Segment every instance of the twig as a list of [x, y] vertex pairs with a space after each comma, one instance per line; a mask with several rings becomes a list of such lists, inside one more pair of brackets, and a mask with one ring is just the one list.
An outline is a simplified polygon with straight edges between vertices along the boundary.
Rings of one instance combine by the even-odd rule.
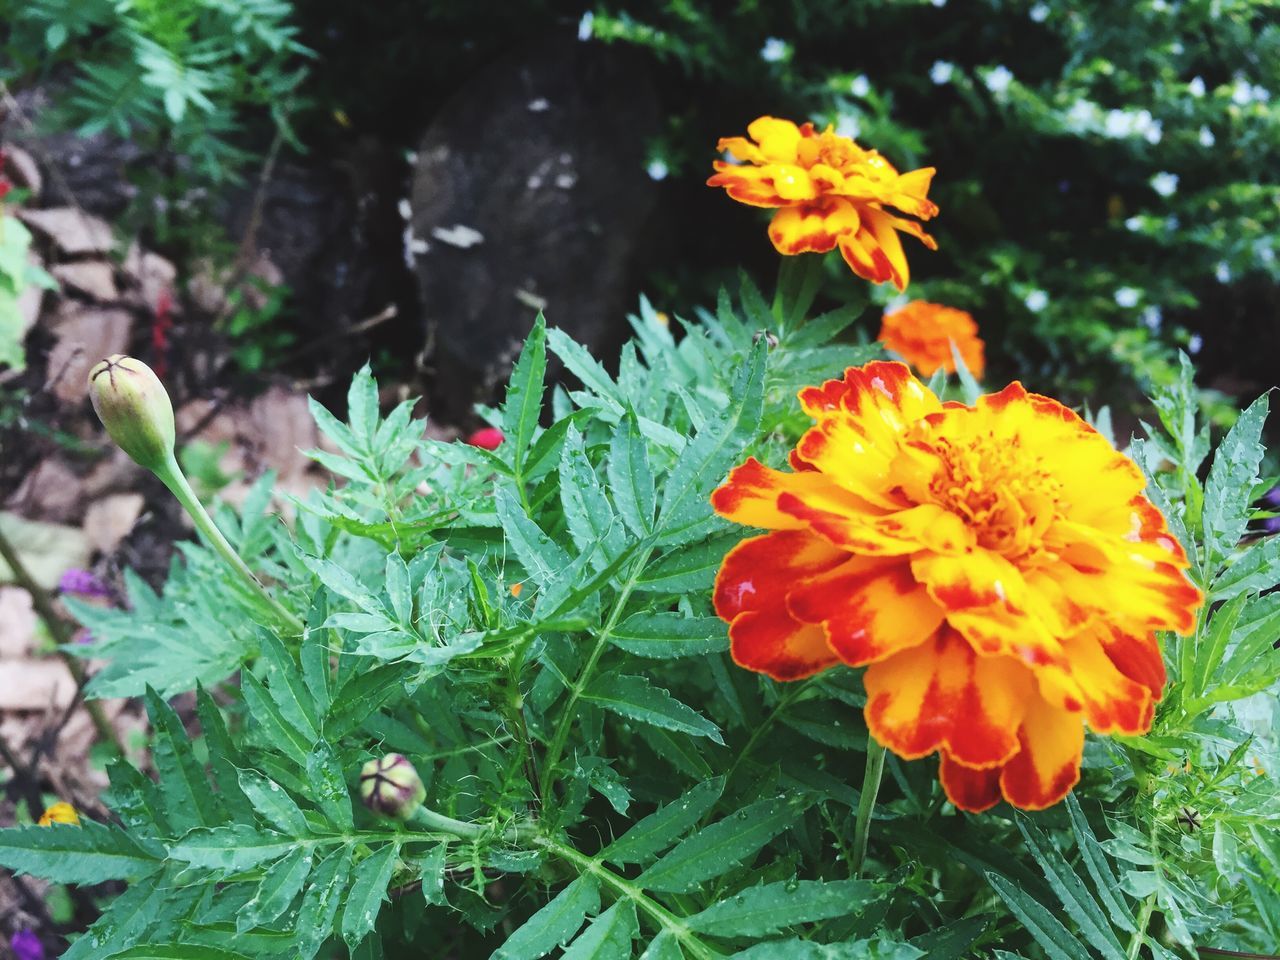
[[[67, 625], [55, 610], [46, 591], [33, 579], [12, 544], [4, 533], [0, 530], [0, 553], [12, 572], [16, 582], [29, 593], [35, 610], [57, 643], [57, 655], [63, 660], [77, 685], [82, 691], [87, 678], [83, 667], [78, 660], [66, 652], [64, 647], [72, 638]], [[101, 739], [115, 748], [120, 755], [124, 755], [124, 750], [118, 734], [98, 702], [85, 700], [84, 705]]]

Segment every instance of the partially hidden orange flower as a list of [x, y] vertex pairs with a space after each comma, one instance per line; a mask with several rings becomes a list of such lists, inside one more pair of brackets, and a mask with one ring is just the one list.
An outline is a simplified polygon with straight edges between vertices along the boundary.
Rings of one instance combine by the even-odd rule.
[[67, 802], [56, 802], [46, 809], [39, 818], [38, 825], [44, 827], [57, 823], [79, 826], [80, 818], [75, 808]]
[[855, 274], [877, 284], [891, 280], [900, 291], [908, 285], [909, 269], [898, 231], [912, 234], [933, 250], [938, 246], [916, 221], [902, 218], [895, 211], [928, 221], [939, 209], [926, 196], [936, 168], [928, 167], [902, 174], [876, 151], [862, 148], [850, 138], [835, 134], [830, 127], [819, 134], [810, 122], [798, 126], [790, 121], [764, 116], [748, 126], [749, 137], [721, 138], [717, 149], [728, 152], [742, 163], [714, 162], [715, 173], [706, 183], [723, 187], [732, 198], [749, 205], [778, 209], [768, 231], [777, 250], [784, 255], [830, 251], [837, 246]]
[[790, 455], [793, 472], [774, 470], [750, 458], [711, 497], [716, 511], [735, 522], [772, 531], [740, 542], [725, 558], [715, 584], [714, 609], [729, 625], [732, 654], [737, 664], [780, 680], [795, 680], [840, 663], [867, 667], [865, 720], [874, 739], [907, 760], [941, 753], [941, 784], [955, 806], [977, 813], [1004, 798], [1021, 809], [1041, 809], [1062, 800], [1078, 780], [1086, 725], [1098, 733], [1140, 734], [1148, 730], [1167, 677], [1155, 630], [1192, 631], [1202, 596], [1182, 573], [1189, 563], [1159, 511], [1145, 498], [1143, 473], [1071, 410], [1016, 383], [971, 405], [940, 401], [899, 362], [873, 362], [799, 394], [803, 409], [816, 421]]
[[984, 343], [978, 336], [978, 327], [970, 313], [955, 308], [924, 301], [913, 301], [900, 308], [885, 314], [878, 339], [888, 348], [903, 358], [923, 376], [932, 376], [939, 368], [954, 374], [957, 366], [951, 349], [953, 342], [965, 366], [977, 378], [981, 378], [985, 369]]

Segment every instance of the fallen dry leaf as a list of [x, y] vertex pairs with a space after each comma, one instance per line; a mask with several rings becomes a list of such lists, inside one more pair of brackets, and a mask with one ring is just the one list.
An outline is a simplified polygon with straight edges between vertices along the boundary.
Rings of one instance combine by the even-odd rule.
[[107, 261], [82, 261], [55, 265], [50, 272], [62, 285], [101, 301], [111, 302], [117, 300], [119, 296], [112, 267]]
[[[33, 650], [37, 621], [29, 592], [17, 586], [0, 587], [0, 661], [28, 656]], [[0, 673], [4, 669], [0, 663]]]
[[[69, 568], [86, 566], [91, 553], [89, 542], [82, 530], [76, 527], [28, 521], [10, 512], [0, 512], [0, 529], [14, 547], [31, 577], [39, 586], [49, 589], [56, 587], [64, 571]], [[13, 574], [7, 564], [0, 560], [0, 583], [14, 583]]]
[[[22, 325], [21, 336], [23, 337], [34, 327], [40, 316], [46, 293], [45, 287], [37, 283], [27, 283], [17, 297], [17, 308]], [[43, 263], [33, 250], [28, 252], [28, 262], [35, 267], [43, 267]]]
[[120, 493], [108, 496], [94, 502], [86, 510], [83, 529], [92, 547], [101, 553], [108, 554], [113, 553], [124, 538], [132, 529], [144, 506], [144, 497], [137, 493]]
[[8, 175], [18, 186], [23, 187], [30, 191], [32, 199], [37, 199], [42, 191], [43, 180], [38, 165], [30, 153], [9, 143], [5, 148], [4, 153]]
[[121, 308], [105, 308], [65, 304], [56, 330], [57, 340], [49, 355], [46, 386], [64, 403], [79, 403], [85, 399], [87, 377], [93, 365], [105, 357], [127, 351], [132, 316]]
[[48, 523], [78, 523], [82, 516], [86, 497], [79, 477], [72, 471], [63, 457], [56, 454], [44, 458], [28, 472], [6, 505], [28, 519]]
[[57, 658], [0, 660], [0, 710], [23, 711], [44, 711], [52, 708], [63, 709], [72, 701], [76, 692], [76, 684], [66, 664]]
[[49, 238], [64, 254], [75, 255], [94, 253], [105, 254], [112, 250], [115, 242], [111, 227], [105, 221], [71, 207], [60, 207], [40, 210], [21, 209], [17, 211], [17, 217], [34, 230]]

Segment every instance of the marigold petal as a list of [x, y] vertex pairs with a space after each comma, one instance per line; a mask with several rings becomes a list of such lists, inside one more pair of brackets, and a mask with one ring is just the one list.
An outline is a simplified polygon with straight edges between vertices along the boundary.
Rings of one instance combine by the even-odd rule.
[[1038, 674], [1040, 693], [1050, 703], [1077, 714], [1082, 710], [1089, 727], [1100, 733], [1141, 734], [1150, 729], [1154, 708], [1152, 689], [1120, 672], [1105, 650], [1099, 634], [1106, 627], [1093, 627], [1063, 640], [1066, 665], [1044, 667]]
[[724, 483], [712, 493], [711, 504], [718, 514], [740, 524], [771, 529], [797, 529], [805, 526], [802, 521], [778, 509], [777, 500], [782, 493], [791, 492], [803, 497], [822, 495], [855, 513], [867, 507], [865, 501], [855, 499], [822, 473], [811, 471], [788, 473], [765, 466], [753, 457], [732, 470]]
[[939, 770], [939, 778], [948, 799], [959, 809], [972, 813], [980, 813], [996, 805], [1001, 800], [1000, 781], [1001, 768], [976, 769], [960, 764], [943, 750]]
[[769, 172], [774, 188], [778, 196], [788, 203], [792, 203], [815, 200], [818, 196], [818, 189], [807, 169], [799, 165], [778, 163], [763, 168]]
[[1148, 688], [1156, 701], [1160, 700], [1167, 680], [1167, 674], [1161, 649], [1154, 633], [1130, 633], [1105, 624], [1099, 626], [1098, 637], [1108, 657], [1122, 674]]
[[997, 767], [1011, 758], [1019, 750], [1018, 730], [1026, 703], [1034, 698], [1031, 672], [1011, 657], [979, 657], [967, 641], [953, 630], [942, 627], [927, 641], [869, 666], [863, 679], [867, 694], [865, 716], [869, 731], [877, 741], [906, 759], [915, 759], [944, 748], [951, 756], [974, 768]]
[[1027, 704], [1022, 726], [1018, 735], [1020, 750], [1003, 768], [1000, 780], [1003, 796], [1014, 806], [1029, 810], [1044, 809], [1062, 800], [1079, 780], [1084, 737], [1084, 725], [1081, 715], [1049, 704], [1040, 697], [1032, 696]]
[[785, 608], [786, 592], [800, 580], [827, 572], [849, 559], [847, 553], [833, 548], [824, 539], [802, 530], [776, 532], [743, 540], [727, 554], [717, 575], [713, 593], [714, 609], [723, 620], [730, 621], [745, 611], [769, 608]]
[[785, 681], [801, 679], [819, 672], [839, 662], [827, 643], [822, 628], [813, 625], [801, 624], [790, 617], [784, 609], [778, 608], [744, 612], [735, 619], [729, 629], [731, 654], [735, 663], [746, 669], [765, 674], [776, 680]]
[[785, 163], [795, 163], [797, 159], [797, 152], [801, 137], [801, 130], [796, 124], [788, 120], [763, 115], [748, 125], [748, 134], [759, 146], [761, 152], [768, 160]]
[[909, 265], [899, 236], [894, 226], [892, 217], [881, 210], [870, 208], [863, 212], [863, 220], [889, 263], [891, 272], [889, 277], [899, 291], [905, 290], [910, 278]]
[[758, 146], [746, 138], [742, 137], [726, 137], [719, 140], [717, 144], [717, 150], [723, 153], [727, 152], [740, 161], [744, 163], [760, 164], [766, 162], [766, 158]]
[[853, 666], [862, 666], [921, 643], [934, 633], [943, 620], [943, 611], [915, 580], [907, 563], [857, 557], [793, 587], [787, 594], [787, 607], [792, 616], [802, 622], [820, 624], [824, 627], [830, 646], [843, 662]]
[[938, 213], [938, 206], [927, 199], [927, 194], [936, 171], [935, 167], [926, 167], [903, 173], [897, 179], [894, 192], [889, 195], [889, 202], [904, 213], [919, 217], [926, 220], [930, 219]]
[[788, 202], [779, 196], [774, 186], [770, 168], [735, 165], [717, 161], [713, 165], [717, 172], [706, 181], [708, 186], [725, 188], [727, 193], [734, 199], [748, 205], [771, 208], [784, 206]]
[[848, 551], [873, 556], [905, 556], [927, 548], [951, 554], [964, 552], [972, 542], [972, 534], [958, 517], [933, 504], [925, 504], [877, 516], [841, 508], [845, 497], [835, 498], [816, 493], [799, 496], [785, 491], [776, 500], [779, 510], [802, 521], [815, 532]]
[[777, 250], [784, 255], [793, 255], [808, 252], [828, 252], [834, 248], [840, 236], [858, 229], [859, 218], [852, 204], [841, 200], [829, 200], [820, 202], [780, 208], [774, 216], [769, 229], [769, 235]]
[[988, 550], [978, 548], [961, 555], [920, 554], [912, 559], [913, 575], [927, 586], [931, 595], [947, 612], [947, 621], [983, 654], [1014, 656], [1030, 667], [1063, 662], [1062, 645], [1045, 627], [1037, 599], [1027, 587], [1021, 572], [1005, 558]]

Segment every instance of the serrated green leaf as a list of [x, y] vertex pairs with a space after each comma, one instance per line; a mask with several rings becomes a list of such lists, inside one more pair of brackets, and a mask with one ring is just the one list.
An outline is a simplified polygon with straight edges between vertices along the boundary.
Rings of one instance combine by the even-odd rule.
[[716, 617], [688, 617], [672, 612], [635, 614], [616, 627], [609, 636], [610, 642], [633, 655], [652, 658], [671, 658], [695, 656], [727, 650], [729, 645], [726, 623]]
[[300, 766], [304, 766], [313, 742], [286, 720], [281, 713], [278, 705], [264, 686], [249, 670], [245, 669], [241, 675], [241, 691], [250, 715], [258, 726], [258, 732], [263, 744], [284, 752]]
[[549, 347], [563, 362], [566, 368], [579, 378], [586, 387], [603, 400], [617, 413], [621, 414], [625, 401], [618, 388], [601, 363], [594, 358], [589, 351], [557, 327], [546, 331]]
[[732, 533], [693, 544], [678, 546], [654, 562], [649, 563], [638, 577], [635, 589], [641, 592], [658, 592], [678, 594], [710, 590], [726, 553], [742, 539], [741, 533]]
[[593, 548], [598, 543], [604, 544], [602, 555], [597, 558], [597, 567], [621, 552], [625, 545], [622, 524], [615, 516], [611, 507], [601, 488], [598, 476], [587, 457], [582, 435], [575, 429], [567, 434], [562, 451], [560, 470], [560, 496], [566, 522], [575, 545], [580, 552]]
[[162, 912], [162, 908], [174, 900], [168, 877], [157, 877], [146, 883], [133, 883], [111, 901], [102, 915], [60, 956], [60, 960], [96, 960], [137, 943]]
[[[539, 313], [513, 368], [502, 410], [502, 428], [513, 459], [518, 466], [523, 465], [527, 449], [537, 427], [541, 411], [547, 362], [545, 318]], [[517, 468], [517, 476], [523, 472]]]
[[253, 818], [253, 807], [238, 786], [238, 771], [235, 764], [242, 759], [240, 751], [233, 746], [220, 710], [203, 685], [197, 685], [196, 696], [197, 715], [207, 750], [210, 768], [224, 805], [233, 820], [247, 821]]
[[243, 932], [260, 925], [271, 924], [286, 911], [303, 888], [314, 864], [315, 850], [309, 846], [298, 846], [290, 853], [269, 867], [264, 874], [253, 897], [236, 916], [236, 929]]
[[444, 885], [448, 845], [442, 843], [432, 848], [422, 859], [420, 870], [422, 894], [429, 905], [443, 905], [447, 902], [444, 893]]
[[634, 412], [629, 409], [626, 415], [620, 419], [612, 437], [606, 471], [610, 491], [620, 516], [637, 537], [646, 537], [652, 528], [656, 499], [653, 474], [649, 463], [646, 446], [638, 426]]
[[681, 843], [637, 878], [636, 884], [644, 889], [660, 892], [679, 893], [695, 891], [703, 881], [723, 874], [753, 857], [765, 844], [797, 822], [801, 812], [810, 803], [804, 795], [761, 800], [698, 832]]
[[231, 871], [245, 870], [283, 856], [293, 850], [298, 843], [296, 839], [274, 831], [259, 830], [245, 824], [235, 824], [226, 826], [193, 830], [170, 848], [170, 857], [198, 867]]
[[317, 743], [307, 759], [306, 765], [307, 775], [313, 798], [331, 822], [341, 830], [350, 831], [354, 826], [353, 812], [349, 789], [341, 762], [333, 748], [326, 742]]
[[491, 955], [490, 960], [536, 960], [568, 942], [582, 926], [587, 915], [596, 912], [600, 905], [598, 883], [591, 875], [583, 875], [574, 880], [511, 935], [504, 944]]
[[639, 960], [684, 960], [684, 955], [677, 939], [670, 931], [665, 930], [652, 940]]
[[145, 700], [149, 719], [155, 732], [152, 745], [152, 755], [158, 774], [158, 788], [164, 804], [164, 814], [174, 830], [181, 835], [194, 827], [215, 825], [221, 819], [216, 794], [212, 792], [203, 770], [193, 754], [191, 744], [176, 712], [149, 687]]
[[572, 562], [565, 551], [548, 536], [525, 512], [513, 493], [505, 486], [500, 486], [496, 492], [495, 497], [498, 515], [501, 521], [507, 544], [535, 583], [541, 588], [549, 584]]
[[996, 874], [988, 873], [986, 878], [992, 887], [1027, 931], [1046, 952], [1052, 960], [1091, 960], [1089, 950], [1076, 940], [1062, 923], [1047, 909], [1029, 896], [1013, 883]]
[[332, 936], [334, 923], [342, 898], [342, 894], [348, 885], [352, 854], [352, 848], [344, 843], [315, 868], [297, 914], [296, 927], [298, 935], [298, 960], [311, 960], [326, 940]]
[[652, 858], [671, 845], [703, 818], [712, 808], [723, 791], [724, 777], [717, 777], [695, 786], [677, 800], [673, 801], [640, 821], [620, 837], [607, 846], [599, 855], [600, 859], [617, 864], [640, 863]]
[[1251, 510], [1252, 491], [1258, 480], [1258, 472], [1264, 452], [1260, 434], [1268, 412], [1269, 394], [1263, 394], [1243, 413], [1218, 447], [1206, 480], [1203, 513], [1203, 528], [1210, 564], [1214, 557], [1225, 557], [1233, 551], [1246, 529]]
[[724, 899], [686, 920], [687, 925], [697, 932], [719, 937], [755, 937], [773, 934], [795, 924], [807, 923], [857, 913], [861, 905], [875, 898], [883, 889], [879, 884], [863, 880], [828, 881], [789, 881], [772, 883], [746, 889]]
[[285, 789], [269, 778], [253, 770], [243, 769], [238, 771], [238, 783], [241, 790], [257, 812], [274, 826], [288, 835], [299, 837], [308, 836], [310, 832], [304, 813]]
[[95, 884], [110, 880], [139, 880], [159, 870], [163, 864], [159, 853], [148, 850], [119, 828], [83, 819], [79, 826], [56, 823], [46, 827], [19, 827], [0, 830], [0, 865], [19, 875], [27, 874], [60, 883]]
[[1228, 600], [1246, 592], [1262, 592], [1280, 582], [1280, 536], [1272, 536], [1251, 545], [1223, 570], [1213, 584], [1210, 598], [1214, 601]]
[[383, 901], [387, 898], [387, 890], [396, 865], [399, 853], [399, 844], [388, 843], [360, 862], [354, 870], [341, 921], [341, 934], [349, 948], [353, 948], [373, 930]]
[[1126, 960], [1123, 948], [1116, 937], [1102, 909], [1061, 854], [1027, 816], [1019, 814], [1016, 818], [1016, 823], [1030, 851], [1054, 893], [1077, 926], [1084, 939], [1109, 960]]
[[250, 960], [243, 954], [208, 946], [183, 943], [170, 943], [166, 944], [152, 944], [133, 947], [123, 951], [103, 956], [102, 960]]
[[1067, 794], [1066, 805], [1081, 857], [1101, 899], [1116, 926], [1131, 932], [1135, 929], [1135, 921], [1131, 912], [1118, 894], [1118, 882], [1101, 846], [1089, 825], [1074, 794]]
[[385, 566], [385, 587], [397, 622], [402, 625], [409, 625], [412, 621], [413, 600], [408, 568], [398, 553], [394, 552], [387, 555]]
[[708, 498], [711, 490], [723, 480], [730, 466], [741, 456], [742, 450], [753, 437], [762, 417], [767, 348], [763, 339], [753, 349], [731, 389], [732, 405], [719, 420], [700, 431], [686, 448], [666, 481], [659, 513], [659, 524], [662, 540], [673, 541], [712, 514]]
[[718, 727], [693, 709], [677, 700], [665, 689], [651, 686], [648, 680], [642, 677], [606, 674], [594, 679], [582, 695], [582, 700], [622, 716], [666, 729], [709, 738], [718, 743], [724, 743]]
[[563, 954], [562, 960], [630, 960], [632, 940], [638, 935], [638, 926], [634, 903], [629, 900], [620, 900], [594, 920], [581, 935]]

